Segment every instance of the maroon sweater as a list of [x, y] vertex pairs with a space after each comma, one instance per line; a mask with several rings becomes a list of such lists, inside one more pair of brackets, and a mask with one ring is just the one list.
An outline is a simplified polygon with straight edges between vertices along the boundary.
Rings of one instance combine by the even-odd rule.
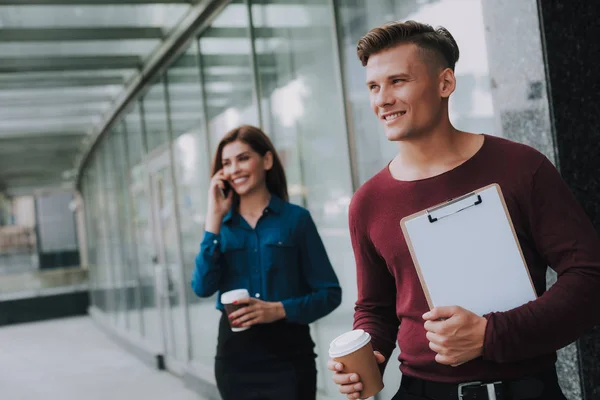
[[[556, 350], [568, 344], [600, 322], [600, 241], [596, 231], [553, 165], [542, 154], [527, 146], [496, 137], [486, 135], [482, 148], [470, 159], [454, 169], [435, 177], [416, 181], [398, 181], [392, 177], [387, 167], [364, 184], [354, 195], [349, 212], [350, 231], [357, 265], [358, 299], [356, 303], [354, 327], [363, 329], [371, 334], [374, 348], [389, 358], [395, 346], [396, 336], [400, 349], [401, 371], [407, 375], [440, 382], [455, 382], [517, 378], [552, 367], [556, 359]], [[488, 315], [483, 356], [458, 367], [442, 366], [434, 361], [435, 353], [429, 348], [422, 316], [429, 309], [399, 223], [406, 216], [492, 183], [500, 185], [534, 284], [539, 298], [512, 310]], [[548, 265], [558, 273], [558, 282], [546, 291], [546, 273]]]

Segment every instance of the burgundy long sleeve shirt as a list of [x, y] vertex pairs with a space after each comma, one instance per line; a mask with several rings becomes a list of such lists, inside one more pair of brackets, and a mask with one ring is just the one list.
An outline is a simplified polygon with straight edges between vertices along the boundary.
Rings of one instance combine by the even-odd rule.
[[[351, 237], [357, 266], [358, 298], [356, 303], [354, 327], [363, 329], [371, 334], [373, 346], [389, 359], [397, 339], [400, 349], [401, 372], [407, 375], [439, 382], [457, 382], [513, 379], [529, 375], [552, 367], [556, 359], [556, 350], [568, 344], [600, 322], [600, 239], [590, 221], [551, 162], [539, 152], [527, 146], [496, 137], [486, 135], [483, 146], [473, 157], [454, 169], [434, 177], [416, 181], [400, 181], [393, 178], [387, 167], [368, 181], [356, 192], [351, 203], [349, 217]], [[493, 183], [500, 185], [537, 294], [538, 299], [511, 310], [488, 314], [483, 356], [457, 367], [441, 365], [435, 361], [435, 354], [429, 347], [422, 316], [429, 308], [400, 226], [400, 220], [406, 216]], [[558, 273], [558, 281], [546, 291], [546, 273], [548, 265]]]

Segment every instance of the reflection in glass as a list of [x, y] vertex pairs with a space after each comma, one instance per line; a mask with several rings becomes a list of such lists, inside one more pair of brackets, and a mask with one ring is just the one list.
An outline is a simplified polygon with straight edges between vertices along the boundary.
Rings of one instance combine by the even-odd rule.
[[143, 319], [143, 334], [145, 338], [157, 346], [161, 346], [161, 335], [157, 305], [155, 299], [155, 282], [153, 256], [156, 254], [152, 227], [149, 182], [149, 178], [144, 165], [136, 166], [131, 169], [131, 194], [133, 201], [134, 228], [136, 237], [137, 257], [138, 264], [141, 296], [141, 303]]
[[140, 292], [139, 294], [136, 252], [132, 226], [132, 221], [133, 217], [131, 203], [129, 197], [129, 166], [127, 152], [126, 132], [124, 129], [125, 124], [122, 123], [117, 125], [113, 146], [117, 176], [117, 191], [115, 199], [118, 213], [118, 229], [120, 240], [119, 250], [122, 257], [123, 272], [122, 279], [122, 289], [124, 300], [124, 305], [127, 316], [128, 329], [138, 335], [141, 335]]
[[156, 239], [162, 248], [157, 253], [160, 261], [156, 264], [157, 272], [157, 285], [161, 285], [161, 290], [157, 290], [161, 295], [161, 322], [167, 345], [166, 352], [168, 356], [180, 361], [186, 361], [187, 347], [184, 303], [185, 305], [185, 298], [181, 292], [182, 284], [182, 277], [181, 262], [179, 258], [179, 249], [177, 228], [177, 220], [175, 216], [174, 189], [168, 164], [152, 174], [154, 199], [155, 203], [155, 219], [157, 226], [156, 234], [161, 235]]
[[[328, 340], [347, 329], [352, 320], [356, 284], [347, 223], [347, 212], [352, 190], [349, 156], [339, 72], [335, 58], [336, 51], [331, 4], [326, 0], [314, 0], [306, 5], [281, 0], [264, 2], [256, 1], [252, 3], [255, 44], [261, 87], [263, 120], [266, 132], [270, 134], [281, 156], [287, 175], [291, 201], [307, 207], [313, 216], [344, 291], [343, 304], [331, 315], [313, 325], [317, 354], [327, 354]], [[332, 395], [338, 391], [326, 372], [326, 357], [320, 357], [318, 366], [320, 373], [318, 384], [320, 389]]]
[[148, 92], [143, 98], [142, 102], [143, 106], [143, 115], [146, 137], [147, 149], [149, 153], [163, 144], [167, 143], [169, 136], [164, 82], [161, 78], [153, 84]]
[[121, 328], [126, 328], [126, 323], [124, 281], [123, 277], [125, 272], [121, 248], [122, 238], [121, 233], [118, 226], [120, 218], [116, 200], [118, 197], [117, 192], [118, 188], [117, 179], [117, 159], [114, 150], [117, 132], [113, 129], [104, 140], [104, 151], [102, 154], [105, 159], [106, 187], [105, 186], [106, 206], [106, 217], [107, 237], [106, 235], [109, 267], [112, 272], [111, 292], [114, 297], [114, 313], [117, 326]]
[[98, 211], [97, 203], [98, 189], [98, 181], [97, 176], [98, 172], [97, 161], [97, 157], [94, 153], [91, 158], [89, 164], [84, 173], [85, 184], [83, 193], [85, 204], [87, 236], [90, 290], [91, 304], [101, 310], [105, 310], [104, 298], [100, 286], [98, 278]]
[[195, 295], [189, 286], [195, 263], [195, 259], [203, 236], [210, 167], [210, 158], [208, 153], [206, 125], [204, 118], [204, 106], [196, 48], [193, 44], [168, 71], [167, 76], [171, 124], [175, 140], [173, 147], [178, 196], [178, 210], [180, 217], [180, 228], [185, 284], [190, 320], [192, 361], [210, 369], [214, 361], [215, 347], [217, 332], [215, 328], [219, 315], [215, 308], [215, 298], [204, 299]]
[[228, 34], [229, 29], [237, 27], [248, 27], [249, 21], [245, 4], [230, 4], [225, 9], [213, 22], [210, 28], [203, 33], [199, 40], [201, 56], [202, 75], [204, 79], [206, 104], [209, 129], [210, 154], [212, 154], [222, 136], [230, 130], [241, 124], [247, 124], [258, 125], [258, 115], [257, 106], [254, 101], [253, 75], [251, 53], [251, 45], [246, 28], [242, 30], [236, 29], [232, 31], [239, 35]]
[[106, 153], [106, 140], [99, 145], [98, 156], [98, 167], [99, 189], [97, 198], [98, 200], [98, 260], [97, 275], [99, 288], [102, 292], [104, 297], [105, 312], [110, 319], [112, 323], [116, 323], [115, 308], [114, 275], [110, 250], [108, 216], [109, 218], [108, 206], [109, 198], [108, 193], [109, 183], [107, 182], [109, 169]]
[[144, 155], [146, 154], [146, 150], [145, 139], [140, 109], [140, 105], [138, 102], [134, 102], [125, 117], [125, 125], [127, 144], [128, 168], [131, 168], [139, 163]]

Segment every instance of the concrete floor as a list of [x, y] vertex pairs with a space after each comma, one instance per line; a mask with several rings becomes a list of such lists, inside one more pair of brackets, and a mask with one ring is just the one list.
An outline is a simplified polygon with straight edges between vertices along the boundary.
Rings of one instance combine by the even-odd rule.
[[182, 381], [168, 373], [152, 369], [119, 347], [95, 327], [91, 319], [87, 317], [79, 317], [10, 326], [0, 328], [0, 398], [8, 400], [143, 400], [204, 400], [201, 396], [186, 388]]

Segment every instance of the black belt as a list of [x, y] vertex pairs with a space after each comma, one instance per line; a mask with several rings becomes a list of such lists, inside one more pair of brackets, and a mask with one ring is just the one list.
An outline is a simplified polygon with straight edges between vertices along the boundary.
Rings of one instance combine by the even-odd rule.
[[403, 375], [401, 385], [407, 392], [413, 395], [428, 397], [437, 400], [513, 400], [532, 399], [539, 398], [544, 391], [544, 387], [549, 383], [549, 379], [556, 380], [556, 375], [554, 371], [550, 373], [546, 373], [531, 377], [515, 380], [482, 382], [480, 381], [460, 383], [445, 383], [429, 381], [409, 376]]

